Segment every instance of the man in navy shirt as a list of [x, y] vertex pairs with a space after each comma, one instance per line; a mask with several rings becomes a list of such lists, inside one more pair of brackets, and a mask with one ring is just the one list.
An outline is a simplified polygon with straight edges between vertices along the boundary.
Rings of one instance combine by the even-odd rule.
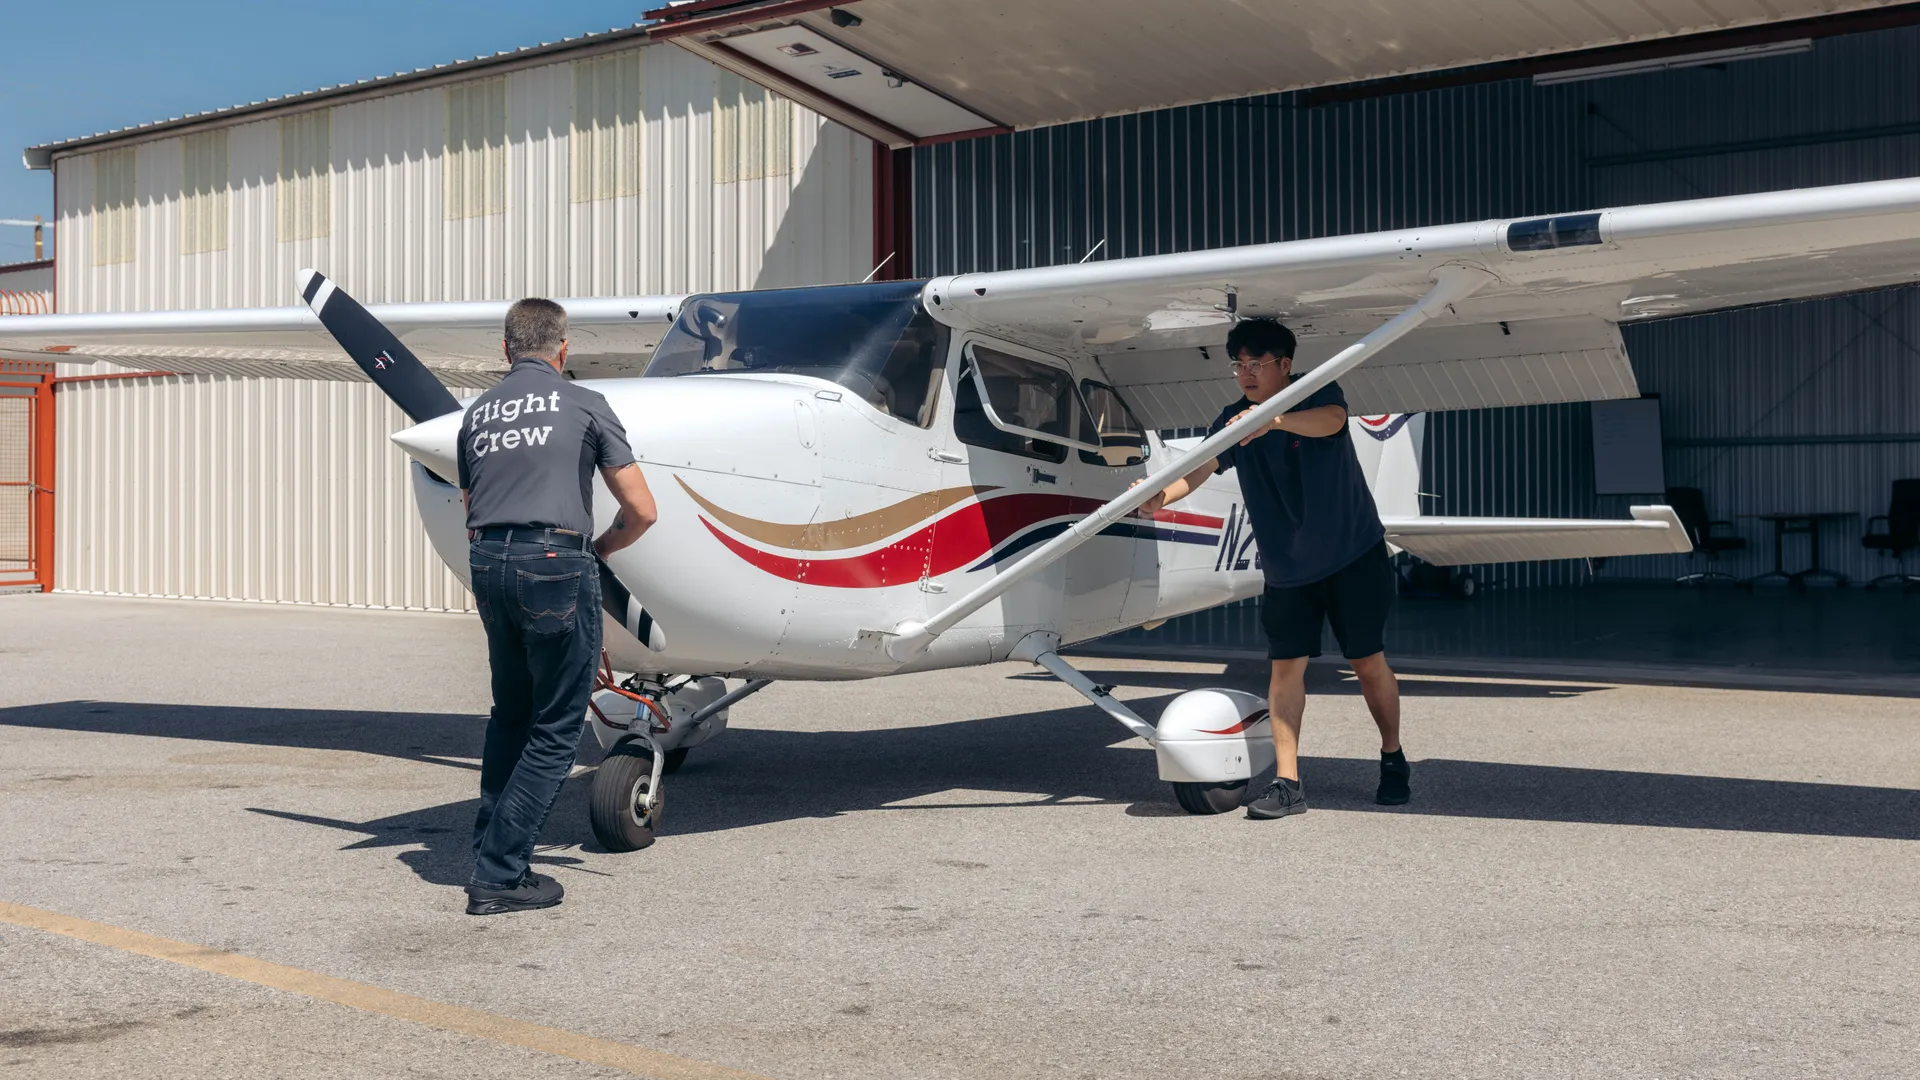
[[[1304, 677], [1309, 658], [1319, 655], [1323, 623], [1329, 625], [1359, 680], [1365, 700], [1382, 736], [1381, 780], [1375, 801], [1392, 806], [1409, 801], [1409, 768], [1399, 741], [1399, 693], [1396, 679], [1384, 657], [1383, 629], [1396, 595], [1396, 580], [1384, 539], [1384, 531], [1349, 434], [1345, 397], [1336, 383], [1329, 383], [1240, 443], [1176, 481], [1144, 508], [1150, 511], [1185, 497], [1217, 472], [1237, 468], [1246, 511], [1256, 539], [1266, 583], [1260, 611], [1271, 660], [1269, 703], [1277, 760], [1277, 779], [1248, 806], [1248, 816], [1272, 820], [1307, 810], [1298, 775], [1298, 741], [1305, 700]], [[1288, 387], [1296, 341], [1291, 330], [1270, 318], [1239, 321], [1226, 341], [1232, 370], [1245, 396], [1224, 409], [1210, 429], [1213, 433]]]

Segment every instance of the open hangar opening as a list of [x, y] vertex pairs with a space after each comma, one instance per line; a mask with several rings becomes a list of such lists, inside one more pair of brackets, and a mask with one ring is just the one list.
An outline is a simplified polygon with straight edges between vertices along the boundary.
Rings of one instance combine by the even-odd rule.
[[[1772, 43], [1751, 59], [1655, 61], [1611, 77], [1522, 63], [1194, 105], [913, 149], [915, 274], [1002, 269], [1601, 207], [1911, 176], [1920, 171], [1920, 28], [1900, 26]], [[1640, 391], [1658, 402], [1654, 453], [1665, 479], [1631, 495], [1596, 490], [1595, 405], [1583, 403], [1432, 413], [1426, 419], [1423, 488], [1431, 514], [1624, 518], [1630, 504], [1663, 501], [1664, 488], [1698, 488], [1719, 537], [1738, 536], [1746, 546], [1718, 553], [1466, 568], [1492, 591], [1479, 602], [1501, 614], [1402, 608], [1401, 640], [1418, 653], [1652, 660], [1669, 648], [1679, 660], [1904, 670], [1895, 632], [1911, 605], [1892, 594], [1718, 590], [1712, 597], [1664, 587], [1570, 591], [1589, 584], [1648, 586], [1707, 569], [1744, 581], [1775, 569], [1774, 525], [1757, 515], [1823, 511], [1819, 563], [1858, 584], [1920, 565], [1920, 551], [1899, 559], [1861, 545], [1865, 531], [1885, 531], [1895, 481], [1920, 475], [1920, 290], [1904, 288], [1676, 319], [1624, 323], [1622, 333]], [[1124, 636], [1130, 647], [1252, 645], [1259, 636], [1251, 605]], [[1782, 554], [1788, 572], [1811, 565], [1810, 536], [1789, 533]]]

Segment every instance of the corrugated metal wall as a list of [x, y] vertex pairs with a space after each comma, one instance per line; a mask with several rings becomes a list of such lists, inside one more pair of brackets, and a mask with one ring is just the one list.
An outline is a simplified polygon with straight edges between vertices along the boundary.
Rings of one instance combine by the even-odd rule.
[[441, 610], [471, 610], [471, 596], [432, 551], [415, 510], [404, 456], [386, 437], [409, 422], [371, 383], [170, 375], [60, 384], [56, 400], [56, 589], [66, 592]]
[[[328, 107], [313, 115], [254, 120], [225, 129], [225, 190], [189, 191], [187, 137], [152, 138], [126, 149], [76, 154], [55, 162], [60, 231], [69, 255], [58, 262], [60, 310], [81, 312], [282, 305], [293, 302], [294, 273], [304, 266], [319, 267], [365, 302], [488, 299], [522, 295], [605, 296], [857, 281], [871, 269], [871, 142], [785, 100], [715, 103], [723, 90], [718, 69], [674, 46], [638, 46], [616, 52], [635, 58], [639, 185], [576, 201], [571, 180], [577, 68], [604, 62], [604, 56], [548, 64]], [[738, 148], [716, 148], [713, 133], [744, 107], [778, 113], [786, 162], [747, 175], [715, 173]], [[491, 98], [462, 88], [502, 86], [505, 140], [450, 118], [493, 107]], [[222, 247], [207, 251], [204, 230], [181, 228], [199, 224], [209, 200], [225, 203], [229, 221]], [[472, 199], [447, 200], [449, 160], [479, 185]], [[130, 187], [107, 192], [124, 161], [133, 166]], [[304, 155], [318, 152], [329, 168], [311, 176]]]
[[[916, 273], [927, 275], [1074, 262], [1106, 239], [1100, 258], [1920, 174], [1920, 31], [1908, 29], [1821, 40], [1809, 54], [1544, 88], [1519, 80], [1309, 108], [1288, 94], [1073, 125], [916, 151]], [[1728, 568], [1744, 575], [1771, 565], [1768, 527], [1738, 514], [1831, 509], [1883, 514], [1891, 479], [1920, 474], [1920, 382], [1915, 373], [1920, 297], [1903, 290], [1626, 328], [1626, 342], [1643, 390], [1663, 394], [1669, 483], [1704, 487], [1716, 516], [1735, 518], [1756, 551]], [[1626, 500], [1594, 496], [1588, 406], [1579, 404], [1438, 414], [1428, 428], [1427, 481], [1433, 513], [1544, 516], [1624, 515]], [[1825, 560], [1858, 576], [1885, 569], [1859, 549], [1860, 521], [1829, 533]], [[1581, 581], [1584, 564], [1482, 567], [1482, 575], [1514, 585]], [[1608, 564], [1604, 577], [1658, 577], [1678, 572], [1677, 559], [1629, 559]]]
[[[366, 302], [643, 294], [853, 281], [871, 269], [871, 143], [808, 111], [732, 79], [675, 46], [598, 50], [567, 60], [218, 129], [221, 135], [157, 138], [126, 149], [61, 158], [56, 177], [66, 257], [58, 260], [60, 309], [71, 312], [291, 304], [295, 270], [319, 266]], [[93, 593], [466, 610], [471, 597], [432, 552], [416, 518], [403, 457], [387, 438], [408, 422], [370, 384], [199, 376], [64, 383], [58, 395], [57, 589]], [[574, 183], [575, 165], [596, 170], [592, 182]], [[97, 175], [119, 193], [96, 199]], [[110, 371], [67, 364], [66, 376]]]

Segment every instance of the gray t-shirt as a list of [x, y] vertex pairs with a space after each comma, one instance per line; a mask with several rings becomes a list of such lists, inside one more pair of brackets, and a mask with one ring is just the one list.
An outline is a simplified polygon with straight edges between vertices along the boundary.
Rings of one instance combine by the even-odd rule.
[[474, 403], [463, 419], [460, 436], [459, 484], [468, 494], [467, 528], [497, 525], [551, 527], [591, 534], [592, 469], [620, 468], [635, 461], [621, 423], [602, 395], [564, 379], [548, 362], [530, 358], [515, 361], [506, 377]]

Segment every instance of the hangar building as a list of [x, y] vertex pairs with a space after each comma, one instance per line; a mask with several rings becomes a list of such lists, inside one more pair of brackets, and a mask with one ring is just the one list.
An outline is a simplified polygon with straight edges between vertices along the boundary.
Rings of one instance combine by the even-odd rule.
[[[890, 258], [880, 277], [999, 269], [1920, 174], [1920, 4], [1741, 1], [1653, 6], [1607, 0], [1377, 5], [1077, 3], [1036, 0], [984, 19], [929, 0], [698, 0], [652, 12], [645, 27], [29, 150], [30, 164], [55, 167], [59, 200], [58, 306], [63, 312], [286, 303], [294, 268], [315, 263], [368, 301], [625, 294], [855, 280]], [[399, 420], [365, 383], [237, 374], [62, 383], [57, 587], [79, 591], [408, 607], [460, 607], [466, 600], [412, 525], [399, 457], [383, 439]], [[1886, 512], [1892, 480], [1920, 475], [1920, 292], [1899, 290], [1624, 327], [1641, 391], [1658, 396], [1656, 444], [1668, 486], [1700, 488], [1712, 513], [1751, 541], [1718, 565], [1744, 578], [1772, 565], [1768, 527], [1747, 515], [1807, 510], [1854, 512], [1826, 531], [1823, 562], [1860, 580], [1891, 568], [1858, 543], [1868, 517]], [[1438, 413], [1427, 426], [1427, 508], [1449, 514], [1618, 517], [1653, 493], [1603, 495], [1595, 481], [1593, 409], [1584, 404]], [[1515, 585], [1673, 577], [1689, 560], [1650, 558], [1481, 568], [1482, 577]]]
[[[630, 29], [33, 148], [28, 161], [54, 169], [59, 239], [54, 300], [62, 313], [288, 305], [300, 267], [320, 267], [366, 303], [689, 292], [860, 280], [872, 269], [872, 143], [847, 129], [704, 60]], [[355, 371], [235, 357], [232, 373], [164, 376], [62, 364], [56, 411], [54, 588], [72, 592], [427, 609], [466, 609], [472, 599], [432, 552], [416, 518], [402, 455], [386, 438], [405, 424], [399, 411]]]

